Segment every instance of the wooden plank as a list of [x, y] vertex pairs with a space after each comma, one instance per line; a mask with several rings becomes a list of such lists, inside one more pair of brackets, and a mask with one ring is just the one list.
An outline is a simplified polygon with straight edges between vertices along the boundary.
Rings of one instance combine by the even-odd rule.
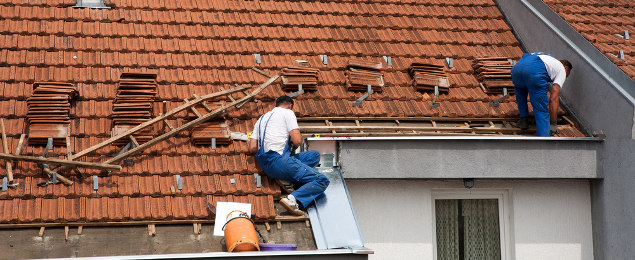
[[247, 96], [246, 96], [227, 105], [221, 107], [212, 112], [211, 112], [204, 116], [200, 117], [164, 134], [153, 139], [133, 149], [131, 149], [122, 154], [108, 160], [103, 163], [108, 164], [115, 163], [129, 156], [137, 153], [153, 145], [177, 134], [182, 131], [193, 127], [212, 118], [218, 114], [231, 107], [247, 101], [254, 96], [261, 92], [265, 88], [279, 78], [277, 75], [275, 75]]
[[[112, 144], [120, 139], [144, 129], [154, 124], [172, 116], [173, 115], [189, 108], [197, 104], [197, 102], [190, 102], [192, 103], [187, 103], [180, 106], [167, 112], [163, 115], [149, 120], [117, 136], [112, 137], [105, 141], [95, 145], [87, 149], [81, 151], [77, 153], [70, 158], [72, 160], [85, 156], [87, 154]], [[201, 97], [201, 100], [208, 100], [212, 99], [232, 93], [236, 92], [241, 91], [249, 87], [242, 87], [240, 88], [233, 88], [229, 90], [223, 91], [218, 92]]]
[[139, 144], [135, 137], [132, 135], [130, 135], [128, 136], [131, 141], [135, 146], [135, 147], [139, 146]]
[[[189, 108], [198, 118], [202, 117], [202, 116], [194, 106], [192, 106]], [[187, 102], [191, 102], [187, 99], [184, 99], [184, 102], [189, 103]], [[223, 89], [221, 88], [221, 90], [225, 90]], [[196, 100], [195, 101], [196, 103]]]
[[[208, 219], [202, 220], [177, 220], [133, 221], [111, 222], [95, 222], [57, 223], [53, 222], [49, 223], [32, 223], [10, 224], [0, 224], [0, 229], [25, 228], [31, 228], [40, 227], [42, 231], [46, 227], [82, 226], [97, 227], [120, 226], [138, 226], [157, 225], [164, 224], [181, 225], [185, 224], [189, 225], [193, 223], [205, 223], [210, 224], [214, 223], [214, 220]], [[302, 222], [311, 218], [304, 216], [276, 216], [274, 219], [257, 221], [255, 223], [269, 222], [273, 221], [280, 222]]]
[[41, 226], [38, 234], [39, 237], [43, 237], [45, 231], [45, 227], [43, 226]]
[[16, 150], [14, 154], [16, 155], [20, 155], [23, 145], [24, 141], [26, 137], [26, 134], [21, 134], [18, 144], [16, 148]]
[[0, 153], [0, 159], [11, 160], [25, 161], [39, 163], [44, 163], [52, 165], [62, 165], [67, 166], [89, 168], [93, 169], [112, 170], [119, 171], [123, 168], [118, 165], [111, 165], [107, 164], [95, 163], [76, 161], [72, 161], [60, 159], [35, 157], [33, 156], [16, 155]]
[[[211, 107], [210, 108], [206, 101], [202, 101], [200, 104], [209, 112], [211, 112], [214, 110]], [[194, 94], [193, 95], [195, 99], [200, 99], [200, 97], [198, 95]]]
[[82, 234], [83, 230], [83, 226], [78, 226], [77, 234], [80, 235]]
[[175, 129], [173, 125], [172, 127], [172, 124], [167, 120], [169, 119], [164, 119], [163, 121], [168, 127], [169, 128], [172, 130], [173, 130]]
[[352, 121], [356, 120], [367, 121], [392, 121], [396, 120], [405, 121], [432, 121], [430, 120], [439, 121], [454, 121], [458, 122], [469, 121], [485, 122], [490, 121], [517, 121], [520, 119], [518, 117], [512, 118], [492, 118], [488, 117], [478, 118], [461, 118], [439, 117], [301, 117], [296, 119], [300, 122], [311, 121], [322, 121], [326, 120], [335, 121]]
[[65, 240], [67, 241], [68, 240], [69, 232], [69, 226], [65, 226], [64, 229]]
[[199, 224], [197, 223], [193, 223], [193, 233], [196, 234], [200, 234], [199, 230], [198, 227], [199, 229]]
[[[5, 153], [10, 153], [9, 148], [8, 150], [7, 138], [5, 130], [4, 119], [0, 117], [0, 129], [2, 141], [3, 151]], [[7, 178], [9, 182], [12, 182], [13, 180], [12, 163], [8, 159], [5, 163], [7, 174]]]
[[259, 69], [254, 67], [254, 68], [251, 69], [258, 73], [264, 76], [269, 78], [273, 77], [273, 76]]
[[71, 146], [71, 142], [70, 137], [66, 137], [66, 148], [67, 158], [70, 158], [72, 155], [71, 149], [72, 150]]
[[74, 182], [63, 176], [62, 175], [52, 171], [51, 169], [47, 168], [43, 168], [43, 171], [48, 174], [51, 175], [55, 173], [56, 174], [56, 178], [60, 181], [68, 185], [72, 185]]
[[276, 224], [278, 225], [276, 225], [278, 230], [282, 229], [282, 226], [281, 221], [277, 221]]
[[271, 226], [270, 226], [269, 222], [266, 222], [264, 223], [267, 231], [270, 231], [271, 230]]

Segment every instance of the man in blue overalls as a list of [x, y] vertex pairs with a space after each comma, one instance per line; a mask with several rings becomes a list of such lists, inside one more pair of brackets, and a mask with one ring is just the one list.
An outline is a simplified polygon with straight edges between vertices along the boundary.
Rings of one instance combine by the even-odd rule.
[[529, 95], [535, 118], [537, 132], [537, 136], [550, 136], [557, 132], [557, 114], [559, 107], [559, 94], [565, 80], [572, 68], [571, 62], [564, 60], [558, 60], [548, 54], [539, 53], [524, 54], [519, 62], [511, 70], [512, 81], [515, 86], [515, 91], [518, 108], [521, 119], [518, 126], [525, 131], [529, 125], [528, 114], [527, 96]]
[[288, 181], [299, 187], [292, 193], [280, 201], [281, 205], [294, 215], [305, 215], [304, 209], [317, 197], [322, 194], [330, 183], [327, 177], [321, 174], [315, 169], [320, 159], [320, 153], [316, 151], [308, 151], [293, 155], [294, 147], [299, 147], [302, 143], [302, 137], [299, 130], [296, 117], [293, 111], [294, 101], [289, 96], [282, 96], [276, 99], [276, 107], [271, 111], [260, 117], [256, 123], [250, 139], [249, 151], [256, 154], [257, 159], [267, 176], [277, 179]]

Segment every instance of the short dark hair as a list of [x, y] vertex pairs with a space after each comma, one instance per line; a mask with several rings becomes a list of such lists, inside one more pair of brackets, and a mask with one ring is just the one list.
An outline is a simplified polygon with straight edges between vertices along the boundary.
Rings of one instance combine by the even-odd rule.
[[572, 70], [572, 64], [570, 63], [571, 62], [565, 59], [562, 60], [559, 61], [563, 64], [563, 66], [570, 68], [568, 69], [571, 70]]
[[280, 106], [281, 105], [289, 105], [287, 104], [293, 105], [294, 103], [293, 99], [290, 97], [286, 95], [285, 95], [278, 97], [276, 100], [276, 107]]

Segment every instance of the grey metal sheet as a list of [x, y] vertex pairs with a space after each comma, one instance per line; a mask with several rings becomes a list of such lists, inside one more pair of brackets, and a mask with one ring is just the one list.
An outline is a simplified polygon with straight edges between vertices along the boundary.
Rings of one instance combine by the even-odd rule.
[[498, 140], [521, 141], [596, 141], [594, 142], [604, 141], [604, 138], [592, 137], [542, 137], [520, 136], [405, 136], [403, 137], [310, 137], [306, 139], [309, 141], [331, 140], [336, 141], [357, 141], [380, 140]]
[[363, 248], [363, 240], [346, 186], [339, 167], [332, 167], [330, 168], [318, 168], [318, 171], [328, 177], [330, 183], [323, 196], [316, 198], [314, 205], [308, 208], [308, 211], [316, 243], [317, 249], [353, 248], [351, 249]]

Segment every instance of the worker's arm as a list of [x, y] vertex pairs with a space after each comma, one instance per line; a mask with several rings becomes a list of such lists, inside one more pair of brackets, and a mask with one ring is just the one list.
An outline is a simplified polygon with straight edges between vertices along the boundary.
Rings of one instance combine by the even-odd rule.
[[248, 148], [249, 153], [254, 154], [258, 151], [258, 144], [257, 139], [250, 139], [249, 144], [249, 150]]
[[549, 92], [549, 109], [550, 121], [557, 121], [557, 115], [559, 108], [559, 94], [561, 89], [560, 85], [554, 83], [552, 86], [551, 90]]
[[294, 129], [289, 132], [291, 140], [295, 148], [296, 147], [300, 147], [300, 146], [302, 143], [302, 137], [300, 132], [299, 129]]

